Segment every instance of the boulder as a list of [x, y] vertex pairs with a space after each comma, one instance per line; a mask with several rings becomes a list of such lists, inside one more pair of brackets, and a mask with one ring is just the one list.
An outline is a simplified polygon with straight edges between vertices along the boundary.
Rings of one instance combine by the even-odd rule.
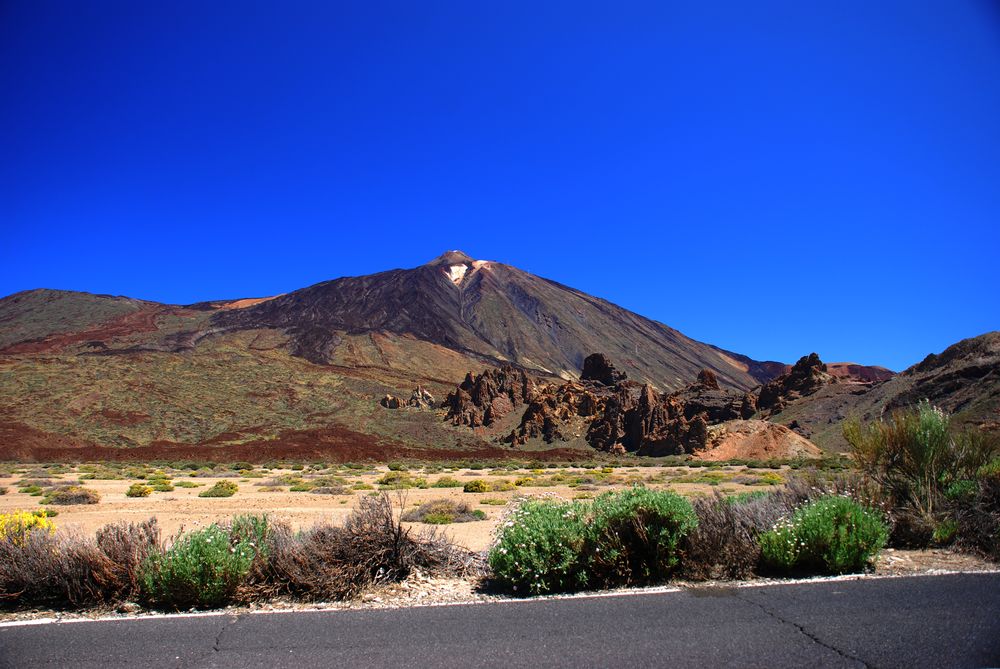
[[403, 408], [404, 404], [402, 399], [391, 394], [387, 394], [380, 400], [379, 404], [383, 407], [389, 409], [398, 409]]
[[418, 385], [412, 392], [410, 397], [406, 404], [410, 407], [424, 409], [429, 408], [433, 408], [435, 404], [435, 399], [433, 395], [423, 387]]
[[603, 354], [599, 353], [595, 353], [590, 355], [585, 359], [581, 376], [581, 381], [594, 381], [602, 384], [606, 386], [612, 386], [626, 379], [627, 375], [623, 372], [618, 371], [608, 358]]

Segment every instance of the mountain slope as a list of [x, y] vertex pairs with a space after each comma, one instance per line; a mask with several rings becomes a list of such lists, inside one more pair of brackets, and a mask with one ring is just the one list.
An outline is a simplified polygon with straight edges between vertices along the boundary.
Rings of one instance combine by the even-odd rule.
[[598, 350], [617, 360], [630, 377], [666, 389], [681, 388], [703, 368], [711, 368], [724, 384], [746, 390], [762, 381], [762, 364], [692, 340], [673, 329], [595, 297], [501, 263], [474, 260], [454, 250], [421, 267], [323, 282], [244, 309], [221, 312], [212, 317], [212, 326], [226, 331], [280, 327], [290, 333], [295, 353], [316, 363], [330, 362], [344, 334], [383, 332], [407, 335], [489, 361], [512, 362], [535, 372], [566, 378], [577, 378], [585, 357]]
[[17, 293], [0, 300], [0, 350], [15, 344], [41, 340], [49, 336], [72, 332], [81, 332], [110, 320], [140, 311], [148, 303], [130, 298], [66, 291], [39, 289]]
[[991, 332], [953, 344], [941, 354], [931, 354], [921, 362], [885, 380], [867, 385], [856, 383], [831, 383], [819, 388], [813, 393], [791, 402], [779, 412], [768, 416], [769, 420], [791, 427], [827, 450], [842, 451], [848, 448], [842, 434], [842, 423], [848, 417], [857, 416], [865, 420], [875, 420], [894, 410], [911, 406], [924, 399], [953, 414], [960, 423], [978, 426], [991, 431], [1000, 431], [1000, 332]]
[[614, 356], [633, 381], [648, 382], [665, 391], [685, 386], [703, 368], [712, 369], [723, 384], [743, 390], [758, 384], [761, 371], [779, 363], [761, 363], [699, 343], [668, 327], [581, 292], [500, 263], [476, 261], [452, 251], [423, 266], [325, 282], [273, 298], [225, 300], [180, 306], [117, 297], [44, 290], [28, 291], [0, 300], [0, 458], [65, 457], [70, 450], [84, 457], [118, 457], [123, 449], [139, 449], [153, 457], [204, 457], [205, 448], [226, 448], [244, 458], [259, 453], [359, 458], [358, 443], [370, 454], [407, 453], [440, 448], [463, 452], [497, 448], [481, 435], [445, 423], [443, 410], [385, 410], [377, 403], [386, 393], [405, 397], [419, 384], [441, 400], [467, 372], [506, 361], [545, 377], [577, 378], [584, 356], [600, 351]]

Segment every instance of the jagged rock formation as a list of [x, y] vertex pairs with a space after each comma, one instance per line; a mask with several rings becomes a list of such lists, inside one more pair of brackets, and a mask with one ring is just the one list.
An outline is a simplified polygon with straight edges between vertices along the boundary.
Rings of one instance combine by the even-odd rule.
[[408, 407], [424, 409], [427, 408], [433, 408], [436, 402], [434, 396], [427, 390], [421, 386], [417, 386], [412, 392], [407, 404]]
[[504, 440], [513, 445], [524, 445], [528, 439], [540, 437], [548, 444], [564, 438], [563, 427], [566, 423], [577, 417], [587, 419], [597, 414], [601, 409], [608, 391], [586, 383], [571, 382], [564, 384], [548, 385], [538, 389], [527, 406], [519, 424]]
[[817, 392], [821, 388], [832, 383], [837, 383], [838, 379], [827, 372], [827, 368], [816, 353], [812, 353], [799, 359], [789, 372], [767, 383], [761, 388], [757, 401], [757, 408], [765, 415], [780, 412], [788, 403]]
[[725, 421], [753, 416], [755, 403], [752, 395], [720, 389], [712, 373], [706, 369], [700, 374], [697, 382], [682, 390], [662, 397], [648, 383], [636, 391], [634, 385], [618, 384], [616, 394], [606, 401], [603, 414], [593, 421], [588, 432], [588, 440], [594, 448], [614, 453], [632, 452], [653, 456], [688, 453], [704, 447], [708, 436], [708, 427]]
[[713, 373], [709, 370], [703, 370], [694, 384], [673, 394], [672, 397], [683, 403], [685, 417], [689, 419], [702, 414], [710, 425], [725, 421], [750, 417], [757, 411], [757, 398], [752, 394], [721, 389]]
[[481, 374], [475, 376], [470, 372], [456, 390], [448, 395], [445, 401], [447, 412], [446, 418], [456, 425], [463, 425], [471, 427], [489, 427], [510, 413], [517, 407], [524, 404], [533, 396], [535, 384], [531, 377], [523, 370], [510, 365], [505, 365], [499, 368], [486, 370]]
[[[540, 385], [530, 396], [519, 424], [504, 440], [513, 445], [523, 445], [531, 438], [540, 438], [549, 443], [566, 438], [565, 429], [583, 421], [587, 443], [596, 449], [614, 453], [632, 452], [649, 455], [690, 453], [705, 446], [709, 426], [730, 420], [750, 418], [755, 411], [755, 398], [750, 394], [721, 389], [712, 370], [703, 370], [695, 383], [680, 391], [662, 395], [650, 384], [640, 384], [623, 379], [617, 375], [613, 364], [603, 355], [595, 354], [587, 357], [590, 362], [580, 382]], [[448, 413], [456, 424], [482, 423], [477, 412], [470, 409], [459, 389], [449, 400], [455, 408]], [[472, 387], [475, 380], [469, 377], [464, 385]], [[618, 378], [611, 385], [606, 382]]]
[[391, 394], [386, 394], [379, 402], [380, 406], [390, 409], [399, 409], [405, 407], [409, 408], [424, 409], [433, 408], [435, 403], [435, 399], [433, 395], [421, 386], [417, 386], [411, 393], [410, 398], [404, 402], [402, 399]]
[[648, 383], [638, 388], [633, 384], [621, 384], [614, 395], [606, 401], [603, 413], [592, 422], [587, 434], [588, 442], [596, 449], [614, 453], [636, 452], [642, 454], [657, 455], [690, 451], [697, 446], [704, 431], [703, 419], [698, 418], [690, 423], [683, 415], [683, 405], [671, 397], [661, 398]]
[[585, 359], [581, 376], [581, 381], [595, 381], [607, 386], [612, 386], [621, 381], [625, 380], [628, 377], [626, 373], [618, 371], [615, 367], [605, 355], [600, 353], [595, 353], [590, 355]]

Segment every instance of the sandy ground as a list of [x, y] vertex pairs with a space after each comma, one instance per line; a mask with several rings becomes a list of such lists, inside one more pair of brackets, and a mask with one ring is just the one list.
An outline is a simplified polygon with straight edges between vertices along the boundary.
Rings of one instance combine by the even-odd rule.
[[[53, 520], [57, 527], [92, 533], [103, 525], [121, 520], [136, 522], [155, 516], [165, 536], [200, 527], [245, 513], [264, 514], [288, 522], [295, 528], [308, 527], [319, 522], [339, 524], [343, 522], [361, 497], [372, 492], [360, 490], [341, 495], [323, 495], [306, 492], [289, 492], [287, 486], [276, 492], [262, 491], [259, 479], [175, 476], [172, 482], [189, 481], [202, 485], [196, 488], [176, 488], [170, 492], [155, 492], [144, 498], [128, 498], [124, 492], [139, 479], [81, 481], [84, 486], [101, 494], [100, 503], [91, 505], [41, 506], [39, 497], [19, 492], [16, 483], [26, 477], [22, 474], [0, 476], [0, 486], [8, 489], [7, 494], [0, 496], [0, 513], [48, 508], [59, 512]], [[644, 480], [653, 488], [670, 489], [687, 496], [710, 495], [715, 490], [732, 493], [766, 489], [766, 486], [750, 486], [726, 480], [717, 484], [651, 481], [697, 476], [707, 470], [681, 467], [651, 467], [638, 469], [616, 469], [611, 478], [622, 481], [613, 485], [580, 486], [520, 487], [513, 491], [481, 493], [464, 493], [461, 488], [410, 489], [390, 492], [395, 502], [409, 508], [434, 499], [448, 498], [464, 502], [487, 513], [487, 520], [441, 526], [441, 530], [458, 544], [473, 550], [487, 549], [497, 522], [505, 506], [481, 504], [482, 500], [509, 500], [516, 496], [557, 495], [568, 500], [581, 495], [595, 496], [605, 491], [625, 487], [625, 481]], [[482, 471], [460, 470], [429, 474], [416, 470], [412, 475], [425, 478], [432, 484], [444, 475], [463, 482], [476, 479], [513, 482], [518, 478], [531, 475], [529, 469], [498, 475]], [[236, 482], [240, 490], [230, 498], [200, 498], [197, 494], [221, 480]], [[348, 486], [357, 483], [372, 485], [389, 470], [383, 466], [373, 472], [347, 477]], [[60, 476], [48, 476], [54, 483], [75, 482], [81, 473], [74, 471]], [[718, 471], [724, 476], [736, 476], [748, 472], [742, 467], [727, 467]], [[584, 473], [582, 469], [544, 470], [539, 476], [549, 476], [557, 472]], [[289, 470], [271, 470], [267, 476], [303, 474]], [[427, 525], [412, 525], [421, 529]]]
[[[0, 513], [50, 508], [59, 512], [53, 520], [57, 527], [89, 534], [105, 524], [122, 520], [135, 522], [156, 516], [165, 536], [186, 529], [194, 529], [244, 513], [265, 513], [301, 529], [319, 522], [342, 523], [362, 496], [373, 491], [360, 490], [340, 495], [322, 495], [306, 492], [290, 492], [285, 485], [280, 492], [266, 492], [258, 484], [268, 479], [253, 478], [173, 476], [174, 482], [191, 481], [201, 485], [196, 488], [181, 488], [143, 498], [129, 498], [124, 493], [136, 479], [82, 481], [86, 487], [102, 495], [99, 504], [49, 507], [40, 506], [38, 497], [19, 492], [15, 484], [25, 478], [42, 478], [25, 470], [13, 473], [0, 471], [0, 485], [9, 491], [0, 497]], [[506, 506], [481, 504], [482, 500], [508, 500], [519, 495], [555, 495], [567, 499], [596, 494], [641, 480], [658, 489], [670, 489], [687, 496], [711, 495], [714, 491], [733, 493], [769, 489], [724, 479], [713, 485], [701, 482], [677, 481], [713, 474], [716, 478], [746, 480], [751, 474], [774, 476], [775, 471], [728, 467], [710, 470], [680, 467], [649, 468], [618, 468], [610, 475], [613, 485], [519, 487], [512, 492], [466, 493], [460, 488], [410, 489], [391, 493], [399, 508], [407, 509], [433, 499], [451, 498], [487, 512], [487, 520], [437, 527], [455, 542], [472, 550], [485, 550]], [[226, 609], [232, 613], [257, 610], [371, 608], [492, 601], [506, 597], [483, 589], [479, 578], [435, 578], [414, 571], [404, 582], [380, 585], [356, 600], [311, 604], [281, 599]], [[870, 573], [850, 578], [888, 577], [952, 572], [996, 571], [999, 566], [978, 557], [942, 549], [914, 551], [886, 549], [879, 557]], [[76, 612], [41, 609], [0, 611], [0, 623], [31, 620], [55, 620], [135, 615], [143, 612], [140, 606], [127, 602], [115, 609], [99, 608]], [[579, 469], [495, 473], [465, 470], [434, 473], [412, 472], [432, 483], [444, 476], [460, 480], [512, 481], [525, 476], [550, 476], [554, 473], [585, 473]], [[221, 480], [237, 482], [240, 490], [231, 498], [200, 498], [196, 495]], [[383, 466], [370, 473], [340, 473], [352, 485], [361, 483], [372, 485], [389, 470]], [[82, 472], [73, 471], [57, 476], [45, 476], [57, 484], [75, 482]], [[271, 470], [266, 477], [288, 474], [309, 479], [309, 473], [287, 470]], [[677, 581], [671, 587], [715, 587], [716, 582], [692, 583]], [[418, 530], [432, 526], [406, 524]], [[757, 584], [776, 579], [753, 579]]]

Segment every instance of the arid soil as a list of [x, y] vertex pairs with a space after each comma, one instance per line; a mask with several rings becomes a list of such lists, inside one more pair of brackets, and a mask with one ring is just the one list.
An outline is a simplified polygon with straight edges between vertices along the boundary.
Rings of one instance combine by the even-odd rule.
[[[444, 478], [459, 482], [480, 481], [514, 490], [467, 494], [462, 488], [413, 488], [391, 491], [400, 512], [434, 499], [446, 498], [461, 501], [486, 512], [486, 520], [436, 527], [454, 542], [473, 551], [486, 551], [510, 500], [518, 496], [555, 496], [565, 499], [584, 499], [639, 482], [656, 489], [669, 489], [691, 498], [719, 492], [734, 494], [771, 489], [793, 473], [787, 469], [752, 469], [744, 466], [690, 467], [666, 466], [587, 469], [576, 467], [540, 469], [452, 469], [441, 467], [396, 472], [383, 465], [364, 470], [310, 467], [226, 472], [220, 468], [208, 475], [203, 471], [182, 473], [167, 469], [174, 485], [187, 482], [198, 487], [177, 487], [169, 492], [153, 492], [147, 497], [129, 498], [125, 493], [129, 486], [156, 477], [153, 467], [132, 465], [66, 466], [55, 472], [30, 465], [0, 465], [0, 487], [8, 490], [0, 498], [0, 513], [47, 508], [59, 513], [51, 520], [60, 528], [88, 534], [105, 524], [117, 521], [140, 521], [155, 515], [165, 536], [226, 520], [238, 514], [258, 513], [303, 529], [319, 522], [342, 523], [362, 495], [374, 494], [386, 477], [402, 477], [432, 485]], [[236, 608], [232, 611], [299, 609], [380, 608], [489, 601], [506, 597], [486, 589], [479, 578], [437, 578], [414, 572], [404, 582], [383, 584], [356, 600], [315, 604], [277, 600]], [[943, 549], [914, 551], [886, 549], [870, 573], [850, 578], [998, 570], [998, 565], [974, 556]], [[94, 505], [40, 506], [41, 497], [18, 491], [21, 483], [33, 480], [43, 487], [81, 483], [102, 496]], [[129, 603], [117, 609], [97, 609], [84, 611], [16, 610], [0, 612], [0, 622], [35, 619], [64, 619], [127, 615], [142, 612], [137, 605]], [[289, 481], [315, 482], [333, 478], [344, 481], [341, 495], [289, 491]], [[237, 483], [239, 491], [229, 498], [202, 498], [197, 495], [221, 480]], [[686, 588], [712, 587], [719, 584], [675, 582], [670, 586]], [[122, 479], [79, 480], [95, 474], [118, 473]], [[411, 529], [419, 531], [432, 526], [407, 522]], [[285, 485], [272, 485], [281, 479]]]
[[[155, 516], [165, 536], [228, 519], [238, 514], [261, 514], [290, 523], [295, 529], [321, 522], [341, 523], [352, 510], [358, 497], [380, 487], [376, 482], [390, 471], [381, 465], [365, 472], [338, 474], [345, 479], [345, 494], [320, 494], [290, 491], [287, 484], [272, 490], [262, 484], [275, 477], [315, 477], [320, 475], [288, 469], [270, 469], [262, 479], [260, 470], [255, 470], [255, 479], [237, 476], [175, 476], [172, 483], [191, 482], [199, 487], [177, 487], [171, 492], [153, 492], [147, 497], [129, 498], [125, 493], [129, 486], [143, 481], [134, 477], [115, 480], [85, 480], [79, 482], [101, 495], [98, 505], [41, 506], [41, 497], [19, 492], [18, 481], [39, 476], [1, 472], [0, 485], [9, 491], [0, 497], [0, 513], [48, 508], [59, 513], [52, 521], [59, 527], [91, 533], [103, 525], [121, 520], [136, 522]], [[714, 469], [673, 467], [609, 468], [599, 471], [574, 468], [504, 471], [458, 469], [427, 474], [420, 470], [405, 473], [416, 479], [423, 478], [431, 485], [445, 476], [463, 483], [480, 479], [494, 484], [506, 481], [513, 490], [468, 494], [461, 488], [411, 488], [391, 492], [405, 509], [436, 499], [446, 498], [464, 502], [487, 513], [487, 520], [443, 526], [442, 531], [458, 544], [472, 550], [486, 550], [505, 503], [516, 496], [554, 495], [567, 499], [583, 499], [640, 482], [658, 489], [670, 489], [687, 496], [711, 495], [714, 490], [735, 494], [768, 488], [772, 481], [781, 481], [781, 470], [751, 470], [741, 465]], [[197, 495], [221, 480], [236, 482], [240, 490], [229, 498], [202, 498]], [[57, 476], [47, 476], [55, 484], [78, 481], [81, 472], [75, 469]], [[556, 474], [594, 482], [547, 485]], [[516, 480], [534, 477], [539, 485], [532, 484], [513, 487]], [[373, 490], [352, 490], [356, 486], [371, 486]]]

